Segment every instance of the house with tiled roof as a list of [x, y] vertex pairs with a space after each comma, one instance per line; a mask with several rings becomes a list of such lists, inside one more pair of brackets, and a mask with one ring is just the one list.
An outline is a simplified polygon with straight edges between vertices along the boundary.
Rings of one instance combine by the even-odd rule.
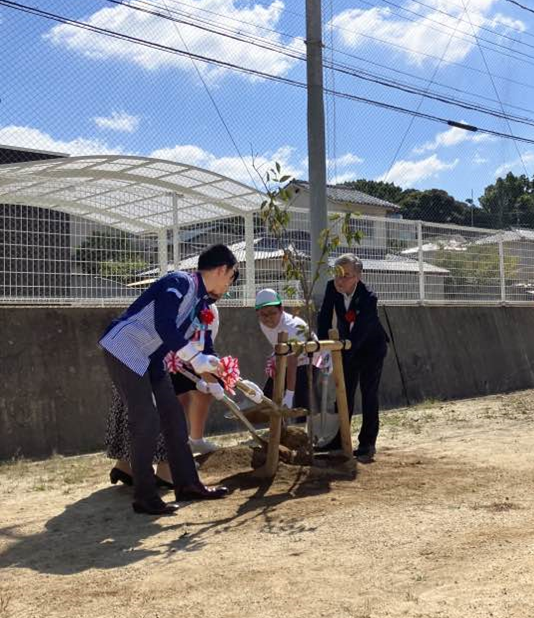
[[[367, 194], [355, 189], [342, 185], [327, 185], [326, 193], [328, 210], [332, 211], [353, 212], [365, 215], [380, 217], [385, 217], [398, 215], [400, 207], [393, 203]], [[294, 180], [287, 186], [292, 190], [293, 196], [292, 207], [299, 208], [309, 208], [309, 182], [300, 180]]]
[[[379, 259], [386, 255], [387, 249], [387, 218], [400, 219], [400, 206], [342, 185], [327, 185], [327, 206], [329, 213], [352, 213], [357, 216], [352, 220], [351, 225], [354, 231], [360, 231], [363, 235], [357, 251], [361, 257]], [[287, 185], [292, 195], [290, 204], [291, 218], [289, 229], [296, 231], [309, 229], [309, 221], [310, 188], [308, 181], [294, 180]]]
[[[381, 301], [417, 301], [419, 297], [419, 275], [422, 269], [427, 286], [427, 300], [442, 300], [444, 296], [444, 282], [449, 273], [447, 269], [427, 263], [420, 265], [417, 258], [405, 257], [389, 253], [378, 256], [367, 252], [362, 252], [358, 247], [357, 252], [362, 258], [366, 282], [377, 292]], [[262, 287], [274, 288], [284, 296], [287, 283], [282, 275], [283, 271], [284, 247], [290, 246], [303, 257], [305, 262], [310, 259], [310, 234], [288, 232], [281, 244], [271, 235], [254, 238], [254, 291], [247, 290], [247, 250], [246, 243], [242, 241], [228, 245], [236, 257], [242, 275], [237, 284], [231, 287], [228, 294], [229, 298], [248, 298], [249, 304], [253, 303], [255, 292]], [[138, 274], [140, 279], [130, 284], [130, 288], [143, 288], [161, 275], [159, 268], [155, 267]], [[184, 258], [177, 264], [169, 263], [168, 271], [178, 270], [193, 271], [197, 268], [199, 253]], [[331, 255], [328, 262], [333, 266], [336, 255]], [[298, 282], [292, 281], [290, 285], [298, 289]]]

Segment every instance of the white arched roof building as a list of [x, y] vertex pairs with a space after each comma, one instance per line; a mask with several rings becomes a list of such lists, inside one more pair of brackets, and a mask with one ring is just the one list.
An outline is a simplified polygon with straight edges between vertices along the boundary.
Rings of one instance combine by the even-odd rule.
[[256, 190], [215, 172], [180, 163], [144, 157], [116, 155], [98, 155], [50, 159], [0, 166], [0, 203], [24, 204], [56, 209], [131, 232], [157, 231], [170, 228], [175, 224], [183, 225], [216, 219], [230, 215], [243, 215], [259, 210], [263, 199], [262, 194]]
[[[135, 234], [157, 234], [160, 273], [167, 272], [168, 262], [167, 233], [174, 229], [173, 240], [174, 257], [179, 256], [179, 227], [200, 223], [215, 222], [231, 216], [243, 216], [248, 249], [247, 266], [254, 273], [253, 213], [260, 210], [264, 195], [257, 190], [215, 172], [182, 163], [138, 156], [112, 155], [93, 155], [72, 157], [57, 157], [28, 162], [0, 165], [0, 204], [32, 206], [62, 212], [92, 222]], [[255, 281], [252, 275], [248, 281]]]

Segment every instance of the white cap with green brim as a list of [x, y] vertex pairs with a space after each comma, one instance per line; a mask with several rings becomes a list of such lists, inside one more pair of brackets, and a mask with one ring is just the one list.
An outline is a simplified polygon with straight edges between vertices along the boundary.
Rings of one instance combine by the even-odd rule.
[[255, 306], [256, 310], [269, 306], [278, 306], [282, 305], [282, 300], [279, 294], [275, 290], [266, 288], [259, 291], [256, 296]]

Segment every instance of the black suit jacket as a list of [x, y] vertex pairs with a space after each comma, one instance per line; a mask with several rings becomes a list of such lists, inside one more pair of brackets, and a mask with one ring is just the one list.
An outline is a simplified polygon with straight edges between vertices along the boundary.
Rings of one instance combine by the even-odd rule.
[[[333, 311], [337, 312], [337, 326], [341, 339], [349, 339], [352, 344], [350, 356], [360, 356], [375, 355], [384, 349], [389, 339], [379, 319], [376, 294], [361, 281], [357, 285], [348, 310], [345, 307], [343, 295], [335, 289], [334, 283], [332, 279], [327, 284], [325, 294], [318, 319], [318, 335], [320, 339], [328, 339], [328, 330], [332, 328]], [[356, 317], [352, 331], [346, 316], [352, 310]]]

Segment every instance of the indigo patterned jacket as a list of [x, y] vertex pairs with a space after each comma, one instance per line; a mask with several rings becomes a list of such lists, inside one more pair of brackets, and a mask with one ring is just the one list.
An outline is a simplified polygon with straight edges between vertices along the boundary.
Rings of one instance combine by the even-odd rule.
[[[136, 299], [129, 308], [109, 325], [99, 343], [102, 347], [136, 373], [143, 376], [149, 368], [152, 375], [156, 377], [162, 376], [164, 371], [163, 358], [170, 351], [177, 351], [186, 345], [197, 330], [202, 328], [199, 318], [199, 313], [214, 301], [209, 296], [199, 273], [192, 274], [177, 271], [164, 276], [155, 282]], [[213, 353], [213, 346], [209, 329], [205, 336], [205, 353]]]

